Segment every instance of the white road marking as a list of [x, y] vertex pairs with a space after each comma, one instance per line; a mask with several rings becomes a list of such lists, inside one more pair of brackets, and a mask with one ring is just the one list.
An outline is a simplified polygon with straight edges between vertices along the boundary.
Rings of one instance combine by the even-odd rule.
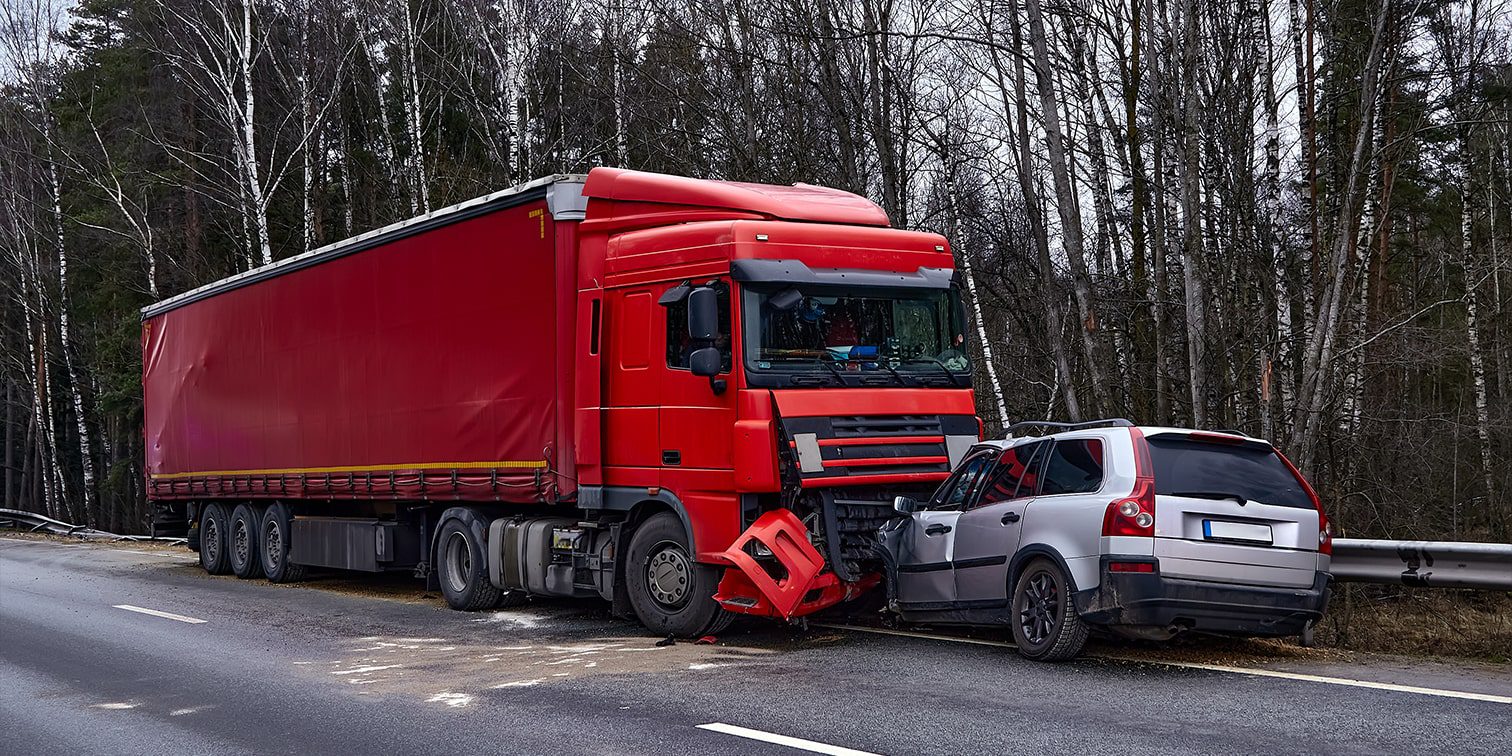
[[1512, 696], [1508, 696], [1433, 688], [1363, 680], [1263, 669], [1235, 667], [1198, 663], [1135, 658], [1122, 656], [1099, 657], [1115, 660], [1230, 673], [1383, 690], [1504, 704], [1512, 704]]
[[879, 756], [874, 753], [788, 736], [716, 722], [698, 725], [697, 728], [729, 735], [771, 743], [797, 749], [834, 756]]
[[112, 549], [113, 552], [148, 556], [171, 559], [189, 560], [193, 560], [197, 561], [197, 557], [186, 555], [155, 552], [140, 550], [118, 549]]
[[59, 547], [72, 548], [84, 547], [88, 544], [78, 543], [61, 543], [44, 540], [38, 540], [24, 539], [5, 537], [0, 537], [0, 540], [16, 543], [40, 545]]
[[125, 702], [115, 702], [111, 703], [105, 703], [93, 705], [93, 708], [98, 708], [112, 710], [127, 710], [135, 708], [138, 704]]
[[[1226, 673], [1356, 687], [1504, 704], [1512, 704], [1512, 696], [1470, 692], [1337, 677], [1262, 669], [1145, 658], [1123, 655], [1089, 655], [1089, 658], [1099, 658], [1117, 661], [1213, 671]], [[1015, 648], [1012, 643], [965, 638], [934, 634], [846, 625], [813, 623], [816, 627], [877, 634], [919, 638], [957, 643]]]
[[199, 624], [206, 623], [207, 620], [151, 609], [128, 605], [115, 605], [112, 607], [138, 613], [182, 622], [192, 624]]

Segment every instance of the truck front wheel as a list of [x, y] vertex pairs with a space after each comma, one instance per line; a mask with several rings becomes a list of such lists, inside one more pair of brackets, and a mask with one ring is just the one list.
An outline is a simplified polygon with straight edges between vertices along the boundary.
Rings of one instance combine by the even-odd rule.
[[482, 529], [460, 519], [450, 519], [443, 525], [438, 539], [437, 563], [441, 588], [449, 606], [459, 611], [476, 611], [493, 607], [500, 602], [502, 592], [490, 582]]
[[647, 628], [658, 634], [695, 637], [722, 629], [731, 617], [713, 599], [719, 578], [719, 568], [695, 562], [689, 549], [688, 538], [678, 518], [672, 512], [662, 512], [646, 520], [633, 534], [629, 545], [626, 574], [628, 596], [636, 615]]

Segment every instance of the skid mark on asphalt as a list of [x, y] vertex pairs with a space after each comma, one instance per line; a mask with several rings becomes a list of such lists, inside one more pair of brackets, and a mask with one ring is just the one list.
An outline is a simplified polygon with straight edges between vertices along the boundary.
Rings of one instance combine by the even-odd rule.
[[880, 756], [874, 753], [835, 745], [722, 723], [716, 722], [696, 726], [700, 729], [780, 745], [796, 749], [833, 756]]
[[[1512, 704], [1512, 696], [1451, 690], [1274, 670], [1180, 661], [1115, 654], [1090, 654], [1084, 657], [1129, 663], [1165, 666], [1324, 684], [1337, 685], [1504, 704]], [[1013, 643], [959, 637], [927, 633], [846, 625], [813, 623], [817, 627], [855, 632], [926, 639], [954, 643], [1016, 648]]]

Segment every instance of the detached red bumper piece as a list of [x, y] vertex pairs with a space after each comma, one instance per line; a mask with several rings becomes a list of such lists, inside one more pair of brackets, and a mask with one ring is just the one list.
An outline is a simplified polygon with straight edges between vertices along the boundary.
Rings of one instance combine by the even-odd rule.
[[[812, 613], [857, 596], [876, 585], [879, 579], [875, 574], [853, 584], [841, 581], [832, 573], [821, 573], [825, 566], [823, 556], [809, 543], [804, 526], [793, 512], [783, 509], [765, 513], [740, 536], [723, 555], [736, 567], [727, 570], [714, 597], [726, 610], [738, 613], [787, 619]], [[777, 564], [766, 566], [745, 549], [754, 540], [771, 552]]]

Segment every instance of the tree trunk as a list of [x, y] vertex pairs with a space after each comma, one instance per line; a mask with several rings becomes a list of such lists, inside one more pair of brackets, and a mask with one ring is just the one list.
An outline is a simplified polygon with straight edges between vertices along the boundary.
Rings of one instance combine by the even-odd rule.
[[1080, 318], [1080, 341], [1093, 394], [1095, 406], [1090, 409], [1096, 415], [1110, 406], [1103, 362], [1104, 358], [1096, 336], [1100, 323], [1088, 272], [1084, 247], [1084, 237], [1078, 197], [1071, 178], [1056, 92], [1052, 79], [1046, 31], [1039, 0], [1027, 0], [1025, 5], [1029, 25], [1030, 45], [1034, 56], [1036, 77], [1047, 150], [1046, 155], [1056, 194], [1056, 205], [1061, 224], [1061, 240], [1071, 273], [1073, 292]]

